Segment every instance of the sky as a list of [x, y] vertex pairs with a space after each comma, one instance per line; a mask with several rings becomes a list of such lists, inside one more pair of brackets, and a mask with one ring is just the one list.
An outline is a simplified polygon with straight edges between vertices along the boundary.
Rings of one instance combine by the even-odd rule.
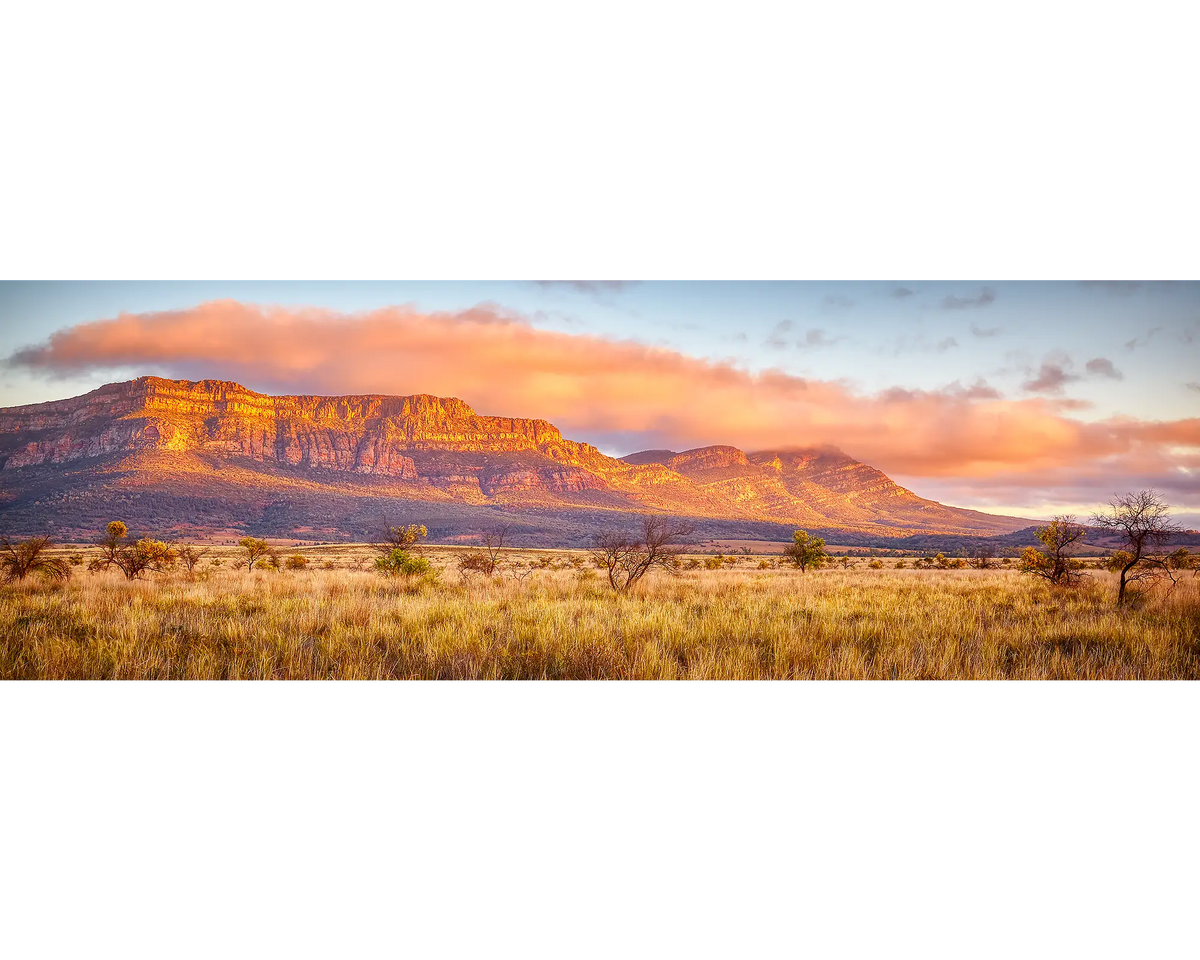
[[528, 282], [0, 282], [0, 407], [79, 395], [102, 384], [148, 374], [185, 379], [229, 378], [261, 392], [335, 395], [365, 393], [456, 395], [484, 414], [547, 419], [569, 436], [618, 456], [649, 447], [679, 449], [726, 442], [748, 450], [834, 444], [922, 495], [956, 505], [1038, 519], [1066, 511], [1084, 515], [1116, 493], [1147, 487], [1159, 488], [1187, 526], [1200, 527], [1200, 282], [706, 282], [532, 281]]

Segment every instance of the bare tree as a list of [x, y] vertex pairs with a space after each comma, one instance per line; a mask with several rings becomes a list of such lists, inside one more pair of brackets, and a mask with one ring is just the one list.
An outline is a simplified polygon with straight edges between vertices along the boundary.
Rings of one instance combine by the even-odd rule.
[[633, 536], [617, 531], [609, 531], [594, 537], [595, 548], [592, 554], [594, 562], [607, 573], [608, 580], [613, 589], [620, 592], [627, 590], [655, 567], [675, 574], [682, 549], [682, 541], [693, 533], [692, 525], [668, 516], [647, 515], [643, 517], [639, 534]]
[[179, 559], [187, 571], [189, 575], [194, 574], [196, 567], [204, 557], [208, 555], [209, 549], [186, 545], [178, 548], [177, 553]]
[[1109, 510], [1093, 514], [1092, 524], [1119, 535], [1121, 548], [1113, 559], [1113, 566], [1119, 572], [1118, 607], [1126, 602], [1128, 583], [1149, 580], [1151, 588], [1157, 581], [1165, 578], [1174, 582], [1174, 571], [1167, 558], [1156, 556], [1155, 551], [1163, 549], [1173, 534], [1178, 533], [1180, 528], [1169, 518], [1169, 506], [1155, 490], [1143, 490], [1138, 492], [1115, 496], [1109, 501]]
[[508, 537], [508, 527], [499, 527], [481, 533], [482, 549], [470, 551], [459, 558], [458, 565], [460, 575], [465, 577], [472, 573], [480, 573], [491, 578], [502, 564], [502, 553]]
[[30, 574], [39, 574], [52, 581], [61, 582], [68, 580], [71, 573], [68, 561], [64, 559], [47, 557], [42, 555], [54, 544], [50, 537], [38, 536], [22, 542], [11, 541], [7, 536], [0, 536], [0, 582], [8, 584], [23, 580]]

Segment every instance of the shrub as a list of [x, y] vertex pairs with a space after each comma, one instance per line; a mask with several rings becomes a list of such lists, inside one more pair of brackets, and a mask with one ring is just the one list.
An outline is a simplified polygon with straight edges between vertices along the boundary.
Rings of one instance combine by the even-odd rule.
[[868, 565], [869, 569], [882, 569], [883, 565], [882, 561], [877, 559], [869, 561]]
[[288, 570], [301, 571], [307, 568], [308, 564], [308, 559], [304, 556], [297, 553], [288, 557], [285, 562], [285, 566]]
[[410, 554], [402, 549], [395, 548], [386, 555], [375, 560], [375, 567], [378, 572], [388, 576], [419, 577], [436, 577], [435, 571], [427, 559]]
[[495, 574], [500, 564], [499, 559], [483, 551], [472, 551], [460, 556], [457, 566], [460, 575], [466, 577], [475, 572], [489, 578]]
[[89, 570], [105, 569], [111, 566], [117, 566], [129, 580], [137, 579], [150, 570], [161, 572], [173, 566], [178, 557], [177, 552], [164, 542], [145, 537], [132, 544], [127, 542], [128, 528], [122, 521], [113, 521], [107, 525], [105, 534], [97, 544], [102, 554], [89, 563]]
[[45, 551], [52, 545], [52, 540], [44, 535], [21, 542], [15, 542], [6, 537], [0, 537], [0, 582], [8, 584], [23, 580], [30, 574], [38, 574], [51, 581], [63, 582], [69, 579], [71, 571], [66, 560], [44, 556]]

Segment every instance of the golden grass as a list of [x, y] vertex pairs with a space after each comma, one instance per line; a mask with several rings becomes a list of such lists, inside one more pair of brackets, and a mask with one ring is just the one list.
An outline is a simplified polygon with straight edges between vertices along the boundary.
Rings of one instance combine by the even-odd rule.
[[209, 569], [197, 581], [178, 575], [127, 584], [117, 573], [78, 573], [65, 588], [29, 583], [0, 591], [0, 678], [9, 679], [860, 679], [1194, 679], [1200, 677], [1200, 580], [1188, 577], [1169, 596], [1149, 598], [1136, 609], [1115, 610], [1111, 577], [1099, 572], [1079, 590], [1057, 590], [1010, 571], [948, 571], [829, 569], [804, 574], [744, 566], [652, 579], [628, 596], [616, 596], [589, 570], [571, 570], [563, 560], [522, 580], [461, 583], [448, 569], [450, 553], [433, 556], [445, 568], [442, 584], [406, 585], [346, 567], [348, 552], [340, 551], [338, 569], [322, 570], [315, 550], [313, 567], [303, 573]]

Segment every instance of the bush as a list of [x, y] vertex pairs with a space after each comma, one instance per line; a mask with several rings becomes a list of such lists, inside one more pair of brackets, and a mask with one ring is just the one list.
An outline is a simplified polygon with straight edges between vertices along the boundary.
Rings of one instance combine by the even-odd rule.
[[867, 566], [871, 569], [883, 569], [883, 562], [877, 559], [869, 562]]
[[304, 556], [297, 553], [286, 558], [285, 565], [286, 569], [296, 571], [301, 571], [307, 568], [308, 564], [308, 559]]
[[495, 574], [500, 565], [500, 561], [494, 556], [484, 551], [471, 551], [459, 557], [458, 568], [460, 575], [464, 577], [477, 573], [489, 578]]
[[392, 550], [386, 555], [375, 560], [375, 568], [380, 573], [389, 576], [436, 578], [436, 573], [428, 560], [422, 557], [416, 556], [398, 548]]
[[69, 580], [71, 571], [68, 563], [64, 559], [47, 557], [43, 554], [54, 544], [49, 537], [39, 536], [23, 542], [15, 542], [6, 537], [0, 537], [0, 546], [4, 550], [0, 555], [0, 582], [8, 584], [20, 581], [30, 574], [37, 574], [53, 582], [63, 582]]

